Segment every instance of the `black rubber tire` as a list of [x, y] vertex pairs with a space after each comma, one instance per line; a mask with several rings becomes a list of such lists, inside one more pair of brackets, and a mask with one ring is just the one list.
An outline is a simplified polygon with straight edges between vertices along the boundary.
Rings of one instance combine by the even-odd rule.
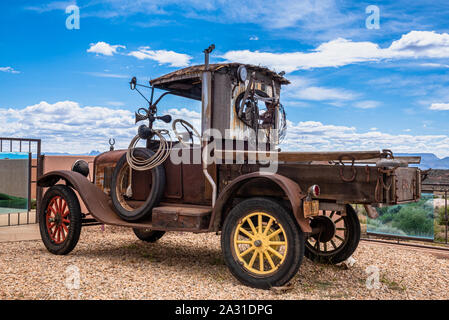
[[[271, 287], [282, 286], [292, 279], [298, 271], [304, 255], [304, 237], [302, 231], [290, 213], [281, 205], [277, 202], [267, 198], [256, 197], [242, 201], [232, 209], [226, 218], [222, 229], [221, 242], [221, 246], [225, 262], [231, 272], [239, 281], [248, 286], [261, 289], [270, 289]], [[259, 211], [268, 213], [277, 219], [284, 229], [288, 243], [287, 246], [287, 254], [285, 260], [277, 271], [266, 276], [256, 276], [245, 269], [233, 255], [233, 237], [236, 227], [241, 219], [249, 214]]]
[[165, 233], [165, 231], [151, 230], [153, 229], [146, 228], [142, 229], [138, 228], [133, 228], [133, 231], [137, 238], [143, 241], [153, 243], [159, 240]]
[[[117, 190], [117, 182], [120, 171], [123, 166], [127, 165], [126, 154], [124, 154], [117, 163], [117, 164], [113, 172], [111, 184], [111, 196], [113, 207], [118, 215], [124, 220], [129, 221], [136, 221], [144, 218], [151, 214], [152, 208], [158, 204], [163, 195], [165, 187], [165, 170], [163, 164], [151, 169], [152, 181], [151, 190], [146, 200], [142, 206], [132, 211], [128, 210], [121, 205], [118, 199]], [[135, 156], [147, 159], [155, 153], [147, 148], [137, 148], [133, 151]]]
[[[67, 254], [73, 250], [78, 242], [80, 236], [82, 225], [82, 216], [79, 201], [74, 191], [69, 187], [65, 185], [56, 185], [49, 188], [45, 194], [40, 205], [39, 220], [39, 227], [42, 241], [49, 252], [58, 255], [63, 255]], [[47, 227], [47, 223], [46, 214], [51, 200], [58, 195], [63, 198], [67, 204], [69, 211], [69, 215], [68, 215], [70, 222], [68, 226], [68, 232], [66, 238], [62, 243], [58, 244], [50, 237]]]
[[351, 205], [346, 205], [346, 211], [347, 215], [344, 217], [345, 221], [348, 231], [347, 242], [340, 248], [334, 253], [330, 255], [322, 255], [318, 254], [310, 249], [309, 245], [306, 240], [305, 252], [305, 256], [309, 259], [315, 262], [326, 264], [336, 264], [344, 261], [350, 257], [354, 253], [357, 248], [360, 241], [361, 232], [360, 223], [356, 212]]

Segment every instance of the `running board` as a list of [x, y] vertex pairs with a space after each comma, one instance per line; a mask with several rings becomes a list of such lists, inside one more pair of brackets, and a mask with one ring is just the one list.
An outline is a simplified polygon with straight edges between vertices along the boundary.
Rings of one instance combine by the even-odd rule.
[[160, 206], [152, 209], [152, 228], [156, 230], [167, 230], [190, 231], [203, 231], [208, 230], [212, 212], [212, 207], [206, 206], [189, 205], [161, 204]]

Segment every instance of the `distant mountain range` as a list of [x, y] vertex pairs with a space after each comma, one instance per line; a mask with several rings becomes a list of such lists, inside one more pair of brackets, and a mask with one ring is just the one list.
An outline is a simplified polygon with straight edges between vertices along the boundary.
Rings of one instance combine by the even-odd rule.
[[51, 152], [47, 152], [43, 153], [46, 155], [53, 156], [68, 156], [81, 155], [86, 156], [86, 155], [90, 156], [94, 156], [98, 155], [103, 152], [101, 152], [96, 150], [92, 150], [90, 153], [86, 154], [75, 154], [67, 153]]
[[393, 155], [400, 156], [420, 156], [421, 158], [421, 164], [417, 165], [409, 165], [412, 166], [417, 166], [422, 169], [425, 170], [430, 168], [435, 169], [449, 169], [449, 157], [442, 158], [438, 158], [435, 154], [431, 153], [396, 153]]

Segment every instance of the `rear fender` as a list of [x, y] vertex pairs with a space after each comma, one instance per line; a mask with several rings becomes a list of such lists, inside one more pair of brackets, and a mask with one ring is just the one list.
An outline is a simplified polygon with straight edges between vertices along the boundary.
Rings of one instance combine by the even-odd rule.
[[248, 174], [242, 175], [235, 179], [223, 189], [216, 202], [213, 212], [211, 229], [215, 231], [219, 230], [223, 215], [227, 205], [234, 197], [238, 191], [244, 184], [252, 179], [258, 179], [262, 178], [267, 179], [273, 182], [282, 189], [285, 195], [288, 199], [291, 205], [294, 216], [304, 234], [312, 232], [309, 222], [304, 216], [302, 208], [302, 199], [306, 197], [298, 184], [292, 180], [282, 175], [260, 172], [254, 172]]

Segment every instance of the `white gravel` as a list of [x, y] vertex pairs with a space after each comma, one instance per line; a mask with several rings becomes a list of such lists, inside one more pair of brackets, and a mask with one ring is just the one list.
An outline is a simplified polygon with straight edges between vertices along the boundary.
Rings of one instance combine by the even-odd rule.
[[[340, 267], [315, 264], [305, 258], [300, 270], [291, 283], [291, 289], [283, 291], [276, 290], [268, 291], [249, 288], [240, 284], [230, 273], [224, 264], [220, 248], [220, 237], [213, 234], [170, 233], [154, 244], [148, 244], [137, 239], [130, 229], [106, 226], [103, 233], [99, 226], [83, 228], [80, 241], [74, 251], [66, 256], [56, 256], [49, 253], [40, 241], [28, 241], [4, 243], [0, 244], [0, 299], [449, 299], [449, 255], [425, 253], [405, 248], [393, 248], [371, 243], [361, 243], [353, 257], [358, 261], [352, 268], [345, 270]], [[368, 276], [376, 274], [366, 272], [367, 267], [379, 269], [380, 289], [367, 289], [366, 282]], [[74, 266], [79, 269], [79, 290], [75, 282], [67, 272]], [[66, 282], [72, 285], [72, 289], [67, 288]]]

